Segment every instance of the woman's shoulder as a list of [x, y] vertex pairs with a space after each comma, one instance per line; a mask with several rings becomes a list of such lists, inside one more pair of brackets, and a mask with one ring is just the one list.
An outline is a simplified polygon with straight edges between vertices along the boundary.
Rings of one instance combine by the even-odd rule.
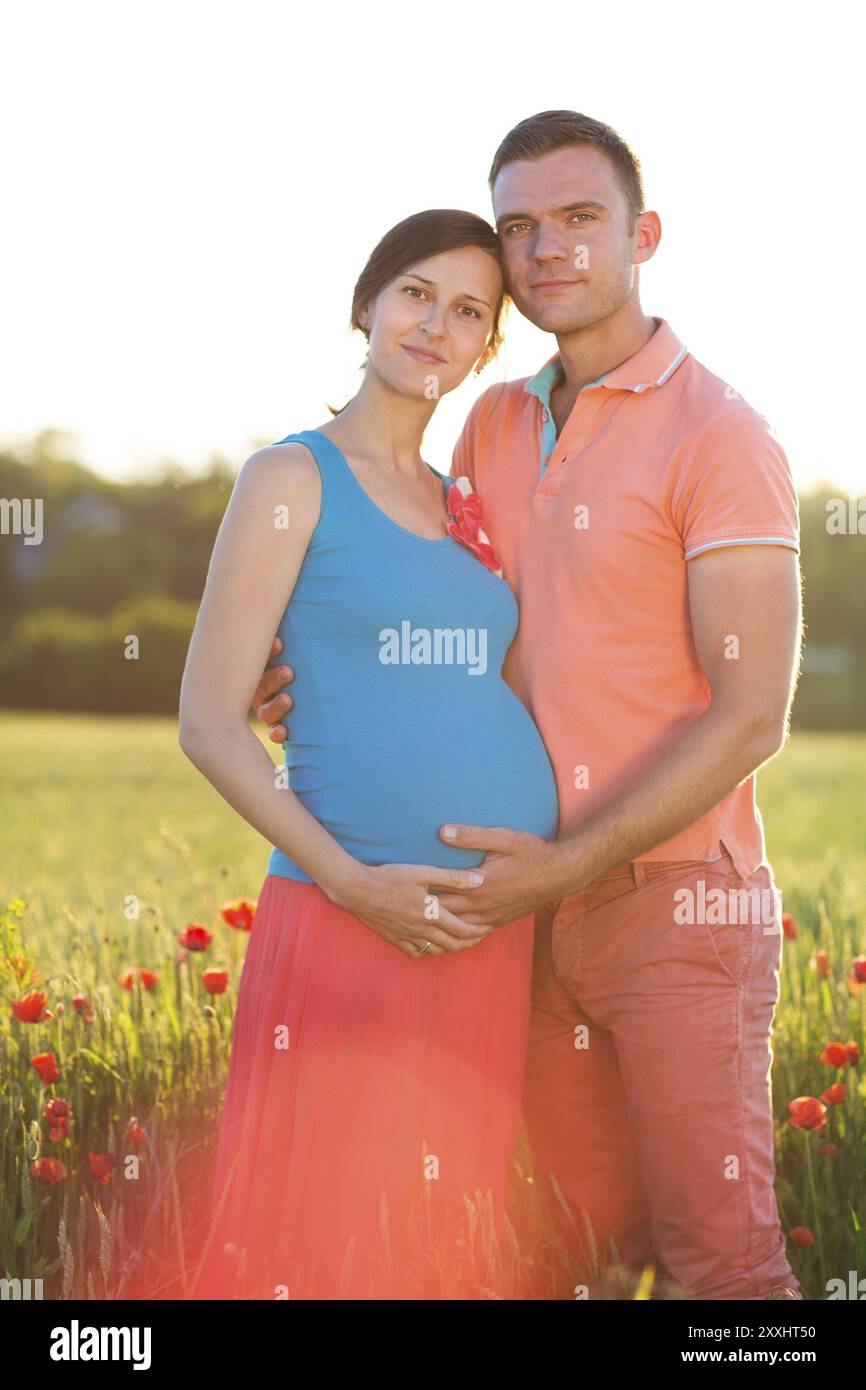
[[318, 478], [319, 475], [314, 456], [310, 448], [303, 442], [295, 439], [286, 440], [263, 446], [253, 452], [242, 466], [249, 471], [262, 476], [274, 474], [299, 478]]
[[318, 519], [321, 505], [321, 477], [313, 455], [300, 441], [290, 441], [262, 446], [249, 455], [239, 471], [235, 487], [236, 492], [247, 499], [247, 505], [268, 508], [289, 505], [297, 522], [309, 522], [297, 528], [303, 532], [311, 531]]
[[287, 489], [299, 495], [320, 495], [321, 487], [320, 473], [314, 456], [310, 449], [300, 441], [293, 440], [266, 445], [257, 449], [246, 459], [239, 473], [239, 481], [258, 490]]

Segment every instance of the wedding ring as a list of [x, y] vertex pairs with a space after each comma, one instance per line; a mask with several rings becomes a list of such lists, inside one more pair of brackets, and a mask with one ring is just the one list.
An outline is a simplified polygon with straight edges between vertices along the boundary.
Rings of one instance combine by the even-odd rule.
[[425, 954], [427, 950], [429, 950], [432, 944], [428, 939], [424, 945], [418, 952], [418, 956]]

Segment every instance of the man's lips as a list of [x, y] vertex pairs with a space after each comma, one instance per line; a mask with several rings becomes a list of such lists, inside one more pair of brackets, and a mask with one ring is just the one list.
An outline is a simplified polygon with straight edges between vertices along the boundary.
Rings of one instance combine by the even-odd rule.
[[413, 347], [403, 344], [404, 350], [419, 360], [431, 362], [432, 361], [443, 363], [446, 360], [431, 351]]
[[538, 290], [556, 290], [583, 282], [580, 280], [566, 280], [558, 279], [556, 280], [545, 280], [531, 283], [531, 288]]

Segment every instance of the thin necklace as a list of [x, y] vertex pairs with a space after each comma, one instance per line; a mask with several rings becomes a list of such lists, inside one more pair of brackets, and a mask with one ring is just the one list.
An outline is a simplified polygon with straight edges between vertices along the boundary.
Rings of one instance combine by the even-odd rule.
[[[369, 469], [365, 460], [365, 467], [373, 478], [381, 496], [386, 504], [384, 509], [391, 519], [396, 521], [393, 511], [393, 498], [386, 497], [375, 469]], [[447, 529], [447, 525], [450, 519], [443, 495], [440, 490], [439, 496], [441, 509], [441, 515]], [[354, 453], [358, 458], [359, 452], [352, 436], [342, 420], [340, 421], [341, 427], [345, 432]], [[429, 468], [425, 461], [424, 468]]]

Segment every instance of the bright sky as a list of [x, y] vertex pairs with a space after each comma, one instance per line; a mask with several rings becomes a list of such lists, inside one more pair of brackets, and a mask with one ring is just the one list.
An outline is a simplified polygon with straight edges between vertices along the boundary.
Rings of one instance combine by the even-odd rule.
[[[455, 3], [281, 4], [150, 0], [147, 5], [52, 1], [6, 8], [0, 24], [0, 109], [4, 211], [0, 228], [0, 444], [12, 445], [49, 426], [72, 432], [76, 457], [114, 479], [144, 475], [171, 458], [197, 471], [217, 451], [238, 467], [255, 447], [321, 422], [356, 389], [365, 343], [346, 329], [355, 279], [379, 236], [405, 215], [429, 207], [461, 207], [492, 217], [485, 177], [498, 142], [522, 118], [550, 107], [580, 110], [618, 128], [642, 163], [648, 206], [659, 212], [663, 233], [657, 254], [640, 272], [643, 308], [667, 321], [699, 360], [731, 384], [775, 425], [801, 489], [823, 477], [851, 495], [866, 495], [866, 459], [859, 431], [863, 276], [856, 259], [863, 211], [862, 51], [854, 36], [855, 4], [728, 0], [720, 5], [623, 0], [605, 6]], [[425, 457], [445, 472], [467, 408], [488, 383], [534, 372], [557, 346], [514, 312], [500, 361], [441, 401], [425, 439]]]

